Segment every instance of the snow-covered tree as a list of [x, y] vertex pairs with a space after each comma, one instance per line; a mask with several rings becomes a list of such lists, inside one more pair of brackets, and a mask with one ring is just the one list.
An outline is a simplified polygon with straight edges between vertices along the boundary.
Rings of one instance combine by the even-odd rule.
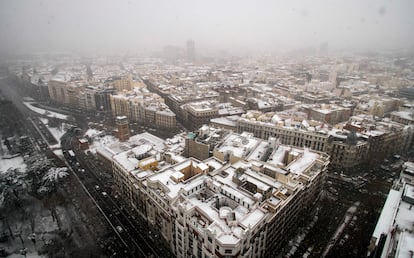
[[49, 169], [43, 177], [42, 179], [43, 183], [43, 186], [48, 187], [51, 191], [55, 190], [58, 183], [65, 177], [69, 175], [67, 171], [68, 171], [68, 168], [66, 167], [53, 167]]
[[43, 183], [42, 179], [45, 174], [53, 165], [53, 164], [52, 160], [48, 159], [44, 155], [40, 154], [38, 154], [31, 156], [27, 157], [25, 161], [27, 168], [27, 180], [29, 183], [32, 189], [30, 190], [34, 193], [39, 192], [39, 187], [41, 187]]
[[25, 162], [29, 171], [42, 171], [50, 167], [53, 163], [51, 159], [47, 159], [47, 157], [41, 154], [34, 154], [36, 155], [32, 155], [26, 158]]
[[56, 210], [56, 206], [59, 201], [61, 197], [57, 191], [57, 185], [61, 182], [63, 178], [67, 177], [69, 175], [67, 167], [51, 167], [42, 178], [43, 185], [37, 190], [42, 192], [46, 194], [45, 205], [51, 211], [51, 215], [57, 223], [58, 228], [61, 229], [60, 221]]
[[9, 220], [10, 214], [18, 208], [21, 212], [22, 215], [24, 212], [21, 205], [21, 201], [22, 195], [26, 194], [25, 186], [27, 185], [25, 179], [25, 173], [23, 173], [17, 169], [9, 169], [5, 172], [0, 173], [0, 219], [4, 221], [7, 228], [8, 228], [10, 235], [12, 235], [12, 231], [10, 227]]
[[18, 169], [13, 169], [9, 168], [6, 172], [0, 173], [0, 207], [2, 206], [3, 202], [6, 198], [5, 197], [9, 192], [13, 194], [15, 198], [19, 199], [19, 193], [27, 186], [25, 173], [23, 173]]

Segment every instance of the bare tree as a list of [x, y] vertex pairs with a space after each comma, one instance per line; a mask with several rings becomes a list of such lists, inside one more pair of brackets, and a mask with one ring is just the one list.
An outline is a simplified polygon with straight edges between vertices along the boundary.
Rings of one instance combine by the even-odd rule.
[[56, 207], [59, 198], [57, 190], [57, 186], [62, 180], [64, 178], [69, 175], [67, 171], [69, 169], [65, 167], [51, 167], [46, 173], [43, 177], [42, 182], [43, 180], [43, 188], [46, 189], [46, 205], [50, 209], [52, 218], [56, 221], [59, 230], [61, 229], [61, 225], [59, 217], [57, 214]]
[[18, 169], [9, 169], [5, 172], [0, 174], [0, 217], [4, 222], [9, 231], [9, 235], [13, 237], [13, 233], [10, 226], [9, 220], [9, 216], [16, 210], [21, 210], [20, 214], [24, 214], [25, 212], [21, 204], [21, 200], [22, 196], [21, 192], [25, 193], [25, 185], [27, 185], [25, 181], [25, 174], [20, 172]]

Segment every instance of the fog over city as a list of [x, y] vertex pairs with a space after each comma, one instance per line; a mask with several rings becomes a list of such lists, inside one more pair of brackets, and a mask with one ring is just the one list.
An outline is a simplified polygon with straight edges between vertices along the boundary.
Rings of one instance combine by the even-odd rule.
[[209, 50], [224, 50], [264, 52], [270, 52], [312, 47], [317, 48], [329, 46], [330, 49], [354, 49], [363, 50], [399, 48], [412, 48], [414, 40], [414, 17], [412, 13], [414, 2], [409, 0], [329, 1], [244, 1], [229, 0], [195, 1], [190, 0], [170, 1], [122, 1], [80, 0], [68, 1], [62, 0], [52, 1], [44, 0], [24, 1], [5, 0], [0, 2], [0, 30], [2, 41], [0, 45], [0, 54], [25, 53], [36, 51], [87, 51], [91, 52], [120, 51], [141, 52], [158, 50], [167, 45], [183, 46], [186, 40], [191, 39], [197, 42], [198, 49]]
[[236, 258], [329, 258], [414, 257], [414, 0], [45, 0], [0, 0], [0, 257], [59, 257]]

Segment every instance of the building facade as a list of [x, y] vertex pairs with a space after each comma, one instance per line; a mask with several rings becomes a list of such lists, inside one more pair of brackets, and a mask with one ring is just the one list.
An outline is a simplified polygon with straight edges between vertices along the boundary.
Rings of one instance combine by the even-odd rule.
[[[172, 251], [178, 257], [270, 257], [278, 253], [309, 211], [320, 194], [329, 160], [328, 156], [322, 153], [281, 145], [275, 141], [270, 142], [252, 138], [250, 143], [240, 143], [250, 145], [251, 151], [244, 153], [239, 152], [246, 146], [237, 146], [239, 137], [248, 137], [235, 134], [226, 138], [225, 144], [228, 150], [233, 146], [233, 153], [241, 153], [242, 158], [232, 163], [213, 157], [201, 161], [191, 157], [158, 169], [140, 170], [139, 165], [138, 150], [127, 151], [114, 157], [113, 170], [117, 186], [127, 192], [125, 196], [170, 245]], [[140, 152], [150, 153], [148, 149]]]
[[128, 120], [126, 116], [117, 116], [115, 120], [117, 128], [116, 129], [116, 136], [121, 142], [126, 141], [129, 139], [129, 125]]
[[51, 101], [58, 102], [56, 103], [68, 104], [69, 102], [69, 97], [67, 92], [68, 82], [59, 80], [50, 80], [48, 83], [48, 88]]
[[319, 151], [325, 152], [327, 150], [327, 146], [328, 134], [324, 132], [320, 132], [314, 131], [304, 130], [300, 128], [280, 126], [270, 123], [263, 123], [252, 120], [246, 119], [241, 118], [237, 123], [237, 132], [250, 132], [254, 134], [254, 136], [264, 139], [268, 139], [270, 137], [277, 137], [282, 144], [305, 147], [308, 147], [314, 150]]
[[163, 99], [158, 95], [146, 92], [141, 94], [131, 92], [128, 94], [122, 94], [110, 95], [111, 107], [113, 116], [127, 116], [130, 121], [136, 122], [154, 127], [168, 129], [176, 129], [176, 115], [163, 103]]

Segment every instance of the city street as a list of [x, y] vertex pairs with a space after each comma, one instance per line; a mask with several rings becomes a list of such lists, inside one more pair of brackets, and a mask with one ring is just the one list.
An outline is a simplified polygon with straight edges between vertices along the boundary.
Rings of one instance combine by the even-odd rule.
[[[147, 223], [142, 219], [140, 215], [129, 208], [116, 194], [112, 188], [112, 180], [110, 175], [111, 171], [107, 168], [100, 165], [98, 160], [91, 154], [86, 154], [71, 144], [76, 139], [69, 131], [62, 139], [62, 147], [72, 169], [75, 174], [90, 196], [94, 201], [107, 220], [113, 228], [118, 237], [124, 245], [128, 253], [134, 255], [160, 257], [172, 257], [172, 255], [161, 239], [157, 239], [158, 235], [151, 236]], [[76, 155], [76, 158], [69, 157], [68, 150], [73, 150]], [[157, 250], [152, 247], [157, 245]]]
[[[32, 199], [31, 203], [26, 204], [27, 208], [32, 210], [28, 212], [33, 218], [32, 223], [36, 221], [38, 229], [36, 238], [41, 241], [33, 251], [47, 253], [53, 256], [59, 256], [64, 253], [77, 256], [81, 253], [93, 257], [97, 257], [108, 252], [103, 249], [109, 247], [113, 244], [109, 243], [100, 247], [104, 242], [99, 239], [107, 235], [108, 230], [103, 221], [95, 216], [98, 214], [89, 200], [85, 198], [85, 193], [79, 188], [79, 184], [73, 181], [71, 174], [68, 177], [52, 195], [46, 199], [32, 194], [21, 198]], [[29, 110], [26, 106], [21, 103], [22, 99], [17, 93], [18, 90], [5, 80], [0, 80], [0, 86], [2, 97], [13, 100], [13, 104], [17, 108], [16, 112], [8, 115], [14, 116], [16, 122], [20, 126], [15, 130], [29, 137], [31, 146], [27, 146], [40, 156], [45, 155], [51, 162], [55, 166], [61, 167], [65, 165], [63, 161], [57, 157], [49, 147], [51, 145], [57, 143], [56, 139], [52, 136], [46, 127], [39, 119], [37, 114]], [[61, 221], [65, 221], [65, 225], [54, 233], [58, 235], [52, 240], [44, 241], [43, 235], [52, 234], [42, 228], [42, 220], [48, 219], [49, 209], [59, 211], [54, 216]], [[54, 205], [50, 206], [49, 198], [53, 198]], [[26, 225], [26, 222], [17, 220], [16, 223]], [[32, 224], [32, 232], [37, 227]], [[50, 224], [46, 227], [50, 228], [54, 226]], [[102, 252], [99, 248], [103, 248]]]
[[[103, 167], [93, 155], [89, 155], [73, 147], [72, 143], [75, 138], [73, 134], [67, 133], [60, 139], [64, 156], [68, 158], [67, 150], [72, 149], [76, 154], [76, 161], [71, 160], [67, 163], [81, 187], [97, 207], [105, 221], [108, 223], [113, 232], [112, 236], [105, 236], [113, 242], [110, 246], [110, 250], [112, 257], [173, 257], [167, 246], [157, 233], [152, 233], [146, 221], [137, 213], [125, 204], [123, 200], [114, 194], [111, 170], [107, 167]], [[23, 97], [19, 95], [18, 89], [11, 86], [10, 81], [1, 80], [2, 88], [7, 95], [13, 100], [13, 102], [28, 119], [28, 123], [31, 133], [34, 137], [39, 150], [43, 151], [61, 163], [62, 161], [58, 159], [48, 147], [56, 143], [56, 141], [46, 127], [39, 119], [38, 114], [31, 111], [23, 104]], [[152, 232], [157, 232], [153, 228]], [[157, 246], [156, 250], [152, 246]]]

